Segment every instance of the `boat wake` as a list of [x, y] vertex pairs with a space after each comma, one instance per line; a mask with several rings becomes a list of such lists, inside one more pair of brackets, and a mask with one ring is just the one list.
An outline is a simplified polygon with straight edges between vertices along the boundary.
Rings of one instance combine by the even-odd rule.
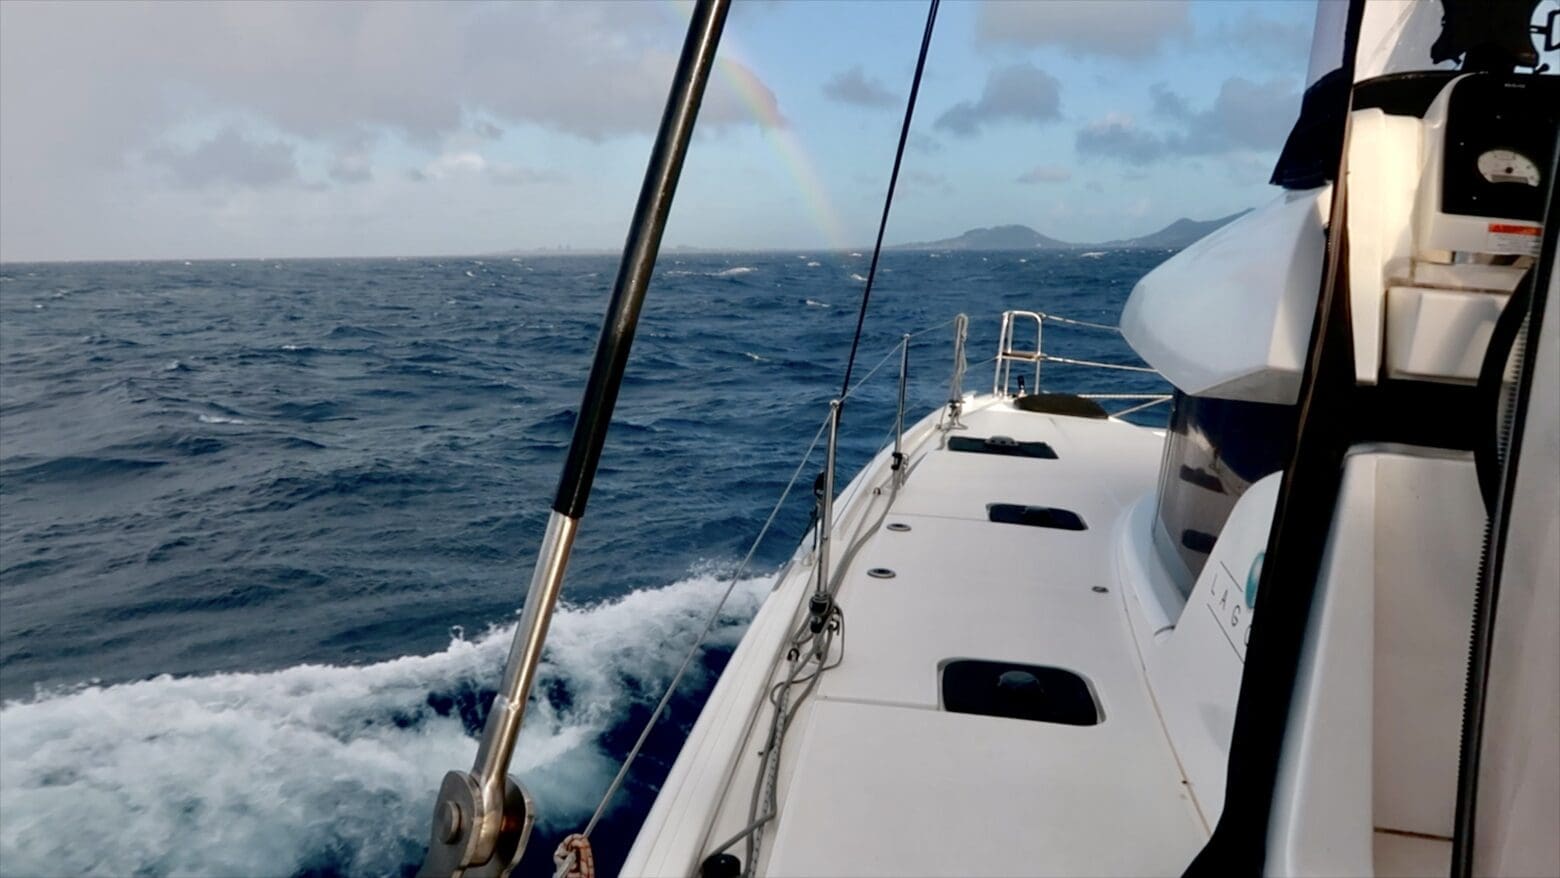
[[[0, 706], [0, 859], [8, 874], [285, 875], [303, 873], [387, 875], [420, 860], [433, 795], [445, 770], [468, 767], [514, 628], [512, 623], [468, 640], [458, 632], [442, 652], [353, 667], [301, 665], [277, 671], [149, 680], [49, 693]], [[657, 698], [725, 585], [715, 571], [704, 570], [664, 588], [638, 591], [600, 605], [561, 609], [553, 624], [537, 689], [512, 769], [542, 802], [541, 822], [563, 828], [588, 815], [617, 767], [602, 738]], [[739, 582], [707, 649], [729, 650], [764, 597], [767, 577]], [[67, 827], [93, 826], [89, 843]], [[685, 689], [707, 688], [712, 681], [689, 679]]]

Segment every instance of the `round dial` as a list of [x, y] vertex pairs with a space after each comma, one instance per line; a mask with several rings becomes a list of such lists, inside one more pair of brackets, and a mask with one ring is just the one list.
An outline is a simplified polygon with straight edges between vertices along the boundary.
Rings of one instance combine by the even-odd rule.
[[1477, 158], [1477, 168], [1483, 178], [1492, 183], [1520, 183], [1535, 187], [1539, 186], [1541, 177], [1538, 167], [1531, 159], [1513, 150], [1497, 149], [1484, 152]]

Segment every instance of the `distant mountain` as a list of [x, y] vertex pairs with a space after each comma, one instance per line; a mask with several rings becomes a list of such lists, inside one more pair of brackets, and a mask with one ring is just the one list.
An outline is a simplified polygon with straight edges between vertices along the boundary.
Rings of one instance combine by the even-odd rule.
[[1203, 221], [1180, 218], [1154, 233], [1138, 237], [1098, 243], [1069, 243], [1044, 235], [1025, 225], [1008, 225], [968, 230], [957, 237], [934, 241], [896, 245], [891, 249], [906, 250], [973, 250], [1096, 249], [1181, 249], [1247, 213], [1248, 209], [1221, 218]]
[[954, 238], [937, 241], [897, 245], [892, 249], [911, 250], [1019, 250], [1042, 249], [1068, 249], [1077, 246], [1044, 235], [1025, 225], [1004, 225], [988, 228], [971, 229]]
[[1249, 208], [1224, 217], [1203, 221], [1197, 221], [1182, 217], [1154, 233], [1134, 238], [1118, 240], [1090, 246], [1105, 248], [1152, 248], [1179, 249], [1184, 248], [1229, 223], [1250, 212]]

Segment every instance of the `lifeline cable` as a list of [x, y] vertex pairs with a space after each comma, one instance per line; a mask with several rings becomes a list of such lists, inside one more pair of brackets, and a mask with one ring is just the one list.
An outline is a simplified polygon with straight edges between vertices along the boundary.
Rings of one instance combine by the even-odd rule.
[[851, 377], [879, 261], [888, 220], [928, 53], [940, 0], [931, 0], [896, 152], [876, 239], [858, 313], [858, 318], [842, 384], [841, 394], [842, 400], [851, 388]]

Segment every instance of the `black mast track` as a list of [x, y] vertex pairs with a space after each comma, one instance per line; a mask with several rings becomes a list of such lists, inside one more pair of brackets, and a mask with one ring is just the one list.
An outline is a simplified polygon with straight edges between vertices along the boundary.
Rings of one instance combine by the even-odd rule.
[[702, 26], [705, 33], [689, 35], [674, 75], [674, 88], [666, 106], [631, 224], [581, 403], [573, 435], [552, 508], [570, 518], [579, 519], [584, 513], [635, 334], [638, 319], [657, 259], [664, 230], [731, 0], [700, 0], [691, 17], [692, 26]]
[[[1343, 458], [1351, 439], [1354, 371], [1347, 275], [1347, 127], [1344, 123], [1329, 219], [1324, 267], [1299, 399], [1296, 438], [1290, 463], [1284, 470], [1263, 566], [1232, 735], [1223, 808], [1209, 842], [1186, 869], [1187, 878], [1265, 874], [1268, 834], [1291, 707], [1317, 582], [1341, 480]], [[1365, 0], [1351, 0], [1346, 27], [1342, 75], [1349, 86], [1343, 89], [1344, 117], [1347, 121]]]
[[842, 406], [849, 391], [853, 368], [872, 291], [894, 196], [932, 37], [940, 0], [931, 0], [901, 129], [892, 170], [860, 305], [851, 347], [844, 374], [840, 395]]
[[[1524, 351], [1516, 389], [1507, 452], [1487, 522], [1475, 596], [1461, 732], [1451, 871], [1452, 878], [1469, 878], [1474, 872], [1477, 809], [1484, 726], [1488, 705], [1488, 688], [1501, 583], [1512, 505], [1519, 476], [1520, 455], [1550, 282], [1557, 267], [1557, 245], [1560, 241], [1560, 194], [1555, 175], [1560, 172], [1560, 145], [1558, 141], [1549, 172], [1549, 191], [1543, 219], [1544, 239], [1539, 262], [1532, 274], [1525, 324]], [[1505, 359], [1491, 365], [1498, 375], [1504, 373]]]

